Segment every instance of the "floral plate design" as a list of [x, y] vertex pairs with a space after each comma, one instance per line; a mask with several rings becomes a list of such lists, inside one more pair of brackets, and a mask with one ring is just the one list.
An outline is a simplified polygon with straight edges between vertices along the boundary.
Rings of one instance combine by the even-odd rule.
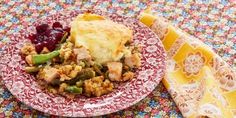
[[111, 20], [125, 25], [133, 30], [134, 39], [134, 43], [142, 45], [142, 66], [137, 70], [135, 74], [135, 78], [130, 81], [124, 83], [119, 85], [112, 93], [100, 97], [88, 98], [81, 98], [67, 99], [63, 96], [57, 95], [50, 93], [46, 90], [42, 89], [37, 83], [35, 77], [31, 75], [26, 73], [23, 69], [25, 65], [25, 61], [21, 57], [19, 53], [21, 48], [25, 43], [29, 41], [27, 38], [28, 35], [35, 32], [34, 26], [43, 23], [51, 24], [56, 21], [58, 21], [64, 26], [69, 26], [69, 24], [73, 18], [82, 13], [87, 12], [86, 10], [79, 10], [75, 11], [65, 11], [48, 16], [37, 20], [35, 23], [31, 24], [26, 22], [22, 22], [24, 28], [18, 33], [11, 36], [11, 41], [4, 47], [0, 54], [0, 70], [2, 78], [6, 86], [14, 96], [15, 96], [21, 101], [35, 109], [54, 115], [72, 117], [86, 117], [102, 115], [107, 114], [121, 110], [133, 105], [139, 101], [144, 98], [151, 92], [152, 92], [159, 83], [163, 77], [165, 72], [165, 59], [166, 55], [163, 46], [161, 42], [155, 34], [147, 27], [136, 19], [115, 14], [111, 14], [106, 12], [98, 11], [100, 10], [88, 11], [90, 12], [101, 15]]

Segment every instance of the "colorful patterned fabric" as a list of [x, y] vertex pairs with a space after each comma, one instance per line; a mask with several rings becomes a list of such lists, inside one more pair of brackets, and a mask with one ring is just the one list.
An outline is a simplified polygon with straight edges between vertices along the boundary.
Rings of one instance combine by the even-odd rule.
[[[235, 17], [236, 9], [236, 4], [234, 0], [226, 0], [211, 2], [207, 0], [188, 1], [184, 0], [180, 2], [177, 2], [173, 0], [158, 0], [158, 2], [154, 2], [154, 0], [105, 0], [82, 0], [79, 2], [75, 2], [75, 0], [65, 0], [52, 2], [48, 0], [38, 0], [38, 2], [32, 2], [29, 0], [2, 0], [0, 3], [0, 50], [5, 44], [9, 40], [8, 36], [19, 31], [22, 27], [21, 21], [27, 21], [31, 23], [41, 17], [45, 17], [50, 14], [64, 10], [85, 9], [99, 9], [110, 12], [114, 12], [128, 16], [135, 17], [144, 9], [148, 6], [152, 6], [152, 12], [156, 15], [160, 15], [172, 22], [177, 27], [179, 27], [188, 33], [198, 38], [211, 47], [232, 67], [236, 69], [236, 25]], [[157, 118], [166, 117], [183, 117], [172, 99], [163, 85], [161, 83], [150, 95], [135, 105], [122, 111], [105, 116], [103, 117], [153, 117]], [[42, 118], [47, 117], [50, 115], [36, 111], [20, 102], [4, 87], [4, 83], [0, 82], [0, 117], [13, 117], [17, 118], [26, 117], [37, 117]]]
[[193, 118], [198, 117], [205, 116], [213, 118], [219, 118], [223, 117], [230, 118], [236, 117], [236, 110], [236, 72], [232, 69], [216, 54], [205, 44], [198, 39], [187, 34], [181, 30], [172, 26], [162, 18], [151, 15], [147, 9], [146, 13], [142, 13], [140, 17], [140, 21], [150, 27], [161, 39], [165, 49], [167, 53], [167, 58], [166, 62], [167, 64], [166, 75], [162, 81], [176, 103], [178, 107], [182, 113], [184, 117]]

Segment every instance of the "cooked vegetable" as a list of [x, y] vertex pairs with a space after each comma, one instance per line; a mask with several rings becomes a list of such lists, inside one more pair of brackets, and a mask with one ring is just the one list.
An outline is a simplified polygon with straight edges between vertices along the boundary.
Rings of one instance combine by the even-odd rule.
[[64, 32], [64, 34], [62, 38], [61, 39], [59, 44], [56, 44], [56, 46], [55, 50], [60, 50], [63, 43], [67, 41], [66, 40], [68, 37], [69, 33], [68, 32]]
[[79, 73], [77, 77], [76, 78], [76, 79], [83, 80], [91, 78], [95, 76], [95, 72], [90, 68], [86, 69], [85, 69], [80, 72]]
[[79, 66], [84, 67], [85, 67], [85, 63], [81, 61], [79, 62]]
[[76, 86], [79, 87], [81, 87], [83, 85], [83, 81], [81, 80], [80, 80], [76, 82]]
[[67, 86], [65, 89], [66, 91], [71, 93], [78, 94], [82, 94], [83, 89], [79, 87], [75, 86]]
[[85, 59], [82, 60], [82, 61], [85, 65], [85, 67], [90, 67], [92, 65], [91, 62]]
[[66, 40], [68, 36], [68, 32], [65, 32], [60, 42], [60, 43], [64, 43]]
[[[30, 55], [26, 57], [31, 58], [30, 61], [31, 61], [33, 65], [37, 65], [45, 63], [50, 60], [59, 55], [60, 54], [59, 51], [54, 51], [46, 54], [44, 54]], [[29, 61], [28, 63], [30, 63]]]
[[96, 66], [100, 71], [103, 67], [101, 64], [97, 63], [95, 63], [94, 66]]
[[104, 75], [103, 74], [101, 70], [103, 68], [102, 65], [101, 65], [97, 63], [93, 65], [93, 69], [95, 70], [96, 74], [100, 75]]
[[109, 71], [105, 72], [104, 78], [107, 79], [109, 79], [109, 72], [107, 72]]
[[34, 73], [39, 71], [41, 69], [38, 67], [32, 66], [34, 67], [25, 67], [25, 69], [24, 70], [28, 73]]
[[90, 68], [86, 69], [84, 69], [79, 72], [76, 78], [69, 80], [64, 81], [64, 82], [72, 85], [76, 83], [76, 82], [80, 80], [84, 80], [89, 79], [95, 77], [95, 72]]
[[[36, 28], [37, 33], [29, 36], [31, 42], [21, 48], [21, 54], [25, 57], [25, 61], [29, 64], [25, 67], [25, 71], [35, 75], [40, 85], [44, 88], [55, 94], [59, 94], [68, 98], [73, 98], [79, 94], [82, 94], [89, 97], [98, 97], [112, 92], [115, 87], [114, 82], [122, 82], [130, 80], [134, 77], [134, 70], [141, 65], [141, 58], [140, 54], [141, 48], [131, 42], [133, 42], [132, 30], [121, 24], [117, 24], [98, 15], [87, 13], [79, 16], [71, 23], [71, 27], [64, 27], [58, 22], [53, 23], [52, 27], [46, 24], [39, 24]], [[96, 40], [98, 34], [99, 40]], [[113, 28], [112, 32], [109, 31]]]

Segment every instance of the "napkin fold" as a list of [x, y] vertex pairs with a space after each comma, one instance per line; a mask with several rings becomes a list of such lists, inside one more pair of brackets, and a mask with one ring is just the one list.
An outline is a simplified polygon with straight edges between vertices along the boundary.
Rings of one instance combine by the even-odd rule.
[[236, 117], [236, 72], [224, 61], [206, 45], [203, 42], [179, 29], [174, 27], [170, 24], [165, 19], [151, 14], [150, 10], [147, 10], [139, 15], [139, 20], [153, 30], [156, 34], [161, 40], [163, 44], [167, 54], [166, 66], [166, 72], [165, 76], [162, 81], [176, 103], [181, 112], [184, 117], [191, 118], [201, 117], [205, 116], [215, 118], [231, 118]]

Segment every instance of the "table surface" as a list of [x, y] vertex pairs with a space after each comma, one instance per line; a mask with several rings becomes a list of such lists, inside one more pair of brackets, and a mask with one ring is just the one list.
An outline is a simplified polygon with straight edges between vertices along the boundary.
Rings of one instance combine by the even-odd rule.
[[[172, 22], [175, 26], [180, 28], [192, 35], [193, 35], [201, 40], [209, 46], [213, 48], [215, 52], [221, 56], [232, 68], [236, 69], [236, 2], [233, 0], [226, 0], [211, 2], [208, 0], [196, 0], [192, 1], [184, 0], [177, 0], [178, 2], [171, 0], [159, 0], [155, 2], [157, 0], [83, 0], [79, 2], [74, 2], [77, 0], [64, 0], [51, 2], [48, 0], [37, 0], [40, 2], [31, 2], [31, 0], [4, 0], [0, 2], [0, 49], [9, 40], [8, 36], [19, 31], [21, 29], [20, 25], [21, 21], [33, 22], [38, 18], [50, 14], [64, 10], [85, 9], [99, 9], [110, 12], [114, 12], [132, 17], [134, 17], [148, 6], [151, 6], [154, 14], [162, 16]], [[135, 105], [122, 111], [104, 116], [105, 117], [134, 117], [132, 116], [141, 117], [183, 117], [169, 94], [161, 83], [150, 95]], [[49, 115], [36, 111], [20, 102], [6, 89], [2, 82], [0, 82], [0, 117], [13, 117], [17, 118], [26, 117], [49, 117]], [[56, 117], [55, 115], [50, 117]]]

